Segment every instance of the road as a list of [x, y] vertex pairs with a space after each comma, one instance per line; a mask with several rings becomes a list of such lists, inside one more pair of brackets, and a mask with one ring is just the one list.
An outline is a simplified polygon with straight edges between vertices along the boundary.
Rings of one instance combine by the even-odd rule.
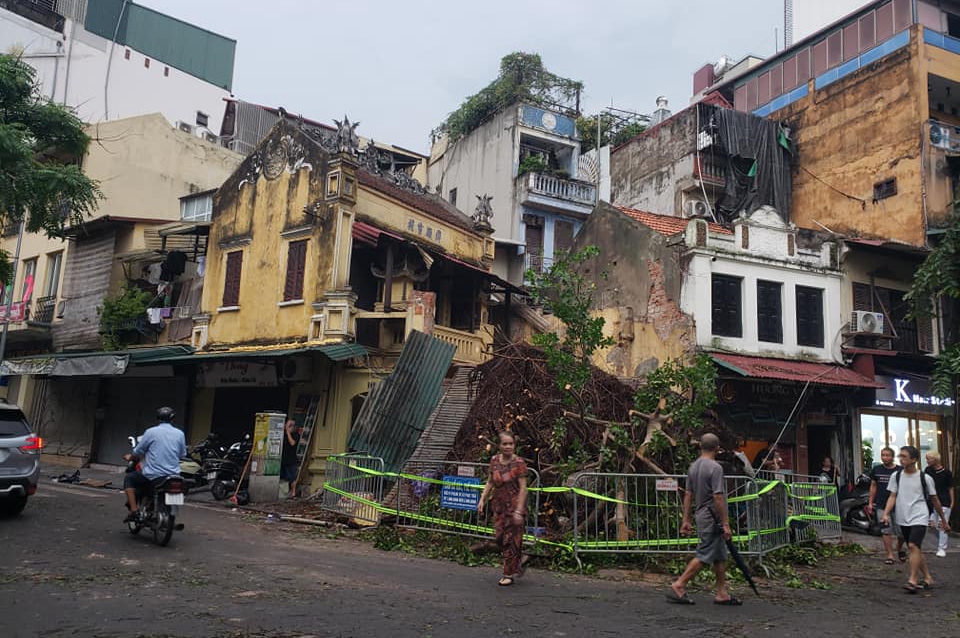
[[902, 568], [885, 566], [877, 556], [847, 557], [818, 568], [831, 590], [766, 588], [761, 599], [744, 589], [735, 592], [747, 602], [740, 608], [717, 607], [708, 591], [692, 591], [697, 606], [678, 606], [665, 602], [661, 578], [619, 574], [596, 578], [534, 570], [512, 587], [497, 587], [498, 571], [490, 567], [473, 568], [376, 549], [353, 538], [337, 537], [322, 528], [266, 521], [260, 516], [221, 508], [187, 504], [180, 518], [187, 528], [175, 534], [170, 547], [155, 547], [146, 535], [132, 536], [120, 522], [125, 513], [120, 492], [73, 485], [58, 485], [45, 480], [21, 518], [0, 521], [0, 633], [3, 637], [118, 636], [292, 637], [297, 636], [483, 637], [527, 634], [538, 636], [735, 636], [804, 637], [891, 635], [919, 629], [928, 636], [960, 635], [958, 595], [960, 555], [955, 551], [945, 559], [933, 559], [936, 590], [913, 596], [902, 593]]

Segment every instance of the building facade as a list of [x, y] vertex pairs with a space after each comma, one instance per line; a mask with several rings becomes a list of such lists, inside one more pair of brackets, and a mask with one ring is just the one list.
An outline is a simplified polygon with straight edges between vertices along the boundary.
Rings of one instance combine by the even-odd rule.
[[214, 135], [220, 128], [223, 112], [223, 99], [231, 96], [236, 41], [125, 0], [9, 0], [0, 10], [0, 50], [17, 53], [36, 70], [41, 93], [52, 100], [73, 108], [82, 121], [91, 123], [160, 112], [171, 122], [181, 122], [199, 135]]
[[523, 103], [503, 109], [473, 131], [452, 143], [445, 134], [434, 141], [427, 171], [429, 187], [455, 206], [471, 210], [480, 198], [487, 197], [493, 212], [490, 222], [496, 244], [496, 256], [493, 268], [498, 275], [516, 284], [522, 283], [525, 269], [540, 271], [551, 264], [556, 253], [569, 248], [575, 235], [597, 201], [596, 184], [579, 179], [580, 144], [574, 118], [558, 111]]

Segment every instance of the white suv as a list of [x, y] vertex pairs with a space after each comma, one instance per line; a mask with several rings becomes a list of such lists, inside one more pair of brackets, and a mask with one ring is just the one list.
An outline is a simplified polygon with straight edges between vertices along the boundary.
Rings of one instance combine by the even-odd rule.
[[40, 452], [42, 448], [42, 439], [33, 432], [22, 411], [17, 406], [0, 401], [0, 517], [9, 517], [16, 516], [24, 509], [28, 497], [36, 492], [40, 471]]

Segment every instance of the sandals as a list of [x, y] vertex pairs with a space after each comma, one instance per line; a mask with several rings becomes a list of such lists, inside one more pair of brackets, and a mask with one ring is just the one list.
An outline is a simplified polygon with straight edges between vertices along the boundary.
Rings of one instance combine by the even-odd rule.
[[916, 594], [920, 588], [916, 585], [908, 581], [902, 588], [909, 594]]
[[731, 595], [730, 599], [720, 600], [714, 599], [713, 603], [716, 605], [729, 606], [741, 606], [744, 602], [736, 597]]
[[498, 582], [498, 586], [509, 586], [513, 585], [514, 581], [513, 577], [507, 576], [503, 576]]
[[677, 594], [671, 589], [669, 593], [666, 596], [667, 601], [674, 604], [690, 605], [694, 605], [695, 601], [685, 592], [682, 596], [677, 596]]
[[899, 549], [897, 552], [898, 557], [900, 562], [902, 563], [906, 562], [907, 558], [907, 553], [904, 549]]
[[514, 576], [518, 578], [524, 576], [528, 564], [530, 560], [530, 555], [524, 554], [521, 559], [518, 573]]
[[884, 563], [887, 565], [893, 565], [895, 564], [895, 560], [892, 558], [888, 558], [884, 560]]

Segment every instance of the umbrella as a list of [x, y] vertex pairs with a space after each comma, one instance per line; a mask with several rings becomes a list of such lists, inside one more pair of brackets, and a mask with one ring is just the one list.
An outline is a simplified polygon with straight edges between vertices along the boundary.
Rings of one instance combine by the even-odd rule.
[[[732, 538], [728, 539], [724, 539], [729, 552], [736, 565], [755, 594], [759, 595], [759, 592], [750, 572], [743, 558], [736, 548]], [[717, 516], [712, 507], [707, 507], [715, 521], [719, 534], [723, 534], [722, 526]]]

